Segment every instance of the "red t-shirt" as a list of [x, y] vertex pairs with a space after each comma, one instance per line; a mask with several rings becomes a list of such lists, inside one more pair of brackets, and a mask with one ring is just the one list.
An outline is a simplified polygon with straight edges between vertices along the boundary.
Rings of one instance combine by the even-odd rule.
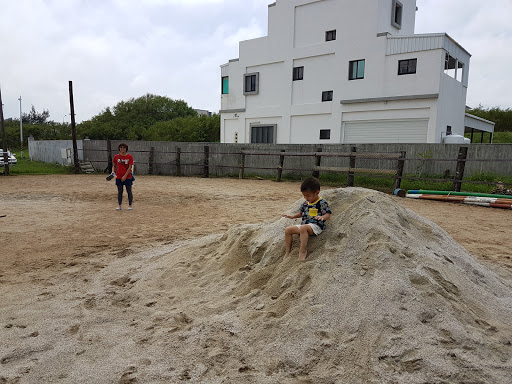
[[[128, 154], [124, 156], [119, 155], [121, 154], [116, 154], [112, 162], [117, 164], [116, 177], [118, 179], [122, 179], [122, 178], [126, 173], [129, 167], [129, 166], [134, 164], [134, 161], [132, 155]], [[127, 179], [131, 179], [132, 177], [131, 172], [127, 177]]]

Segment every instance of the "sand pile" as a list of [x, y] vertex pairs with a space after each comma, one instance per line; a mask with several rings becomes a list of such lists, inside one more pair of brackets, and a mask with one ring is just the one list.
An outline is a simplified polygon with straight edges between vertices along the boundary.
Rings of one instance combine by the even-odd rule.
[[[305, 262], [298, 262], [298, 242], [294, 243], [291, 257], [284, 261], [284, 228], [293, 221], [279, 217], [282, 212], [269, 212], [269, 223], [235, 226], [222, 235], [211, 236], [177, 246], [129, 256], [101, 269], [93, 280], [76, 287], [81, 302], [72, 305], [71, 294], [63, 292], [59, 301], [49, 299], [40, 307], [50, 315], [45, 337], [39, 336], [40, 350], [26, 356], [28, 347], [13, 336], [13, 346], [1, 356], [5, 382], [19, 376], [26, 382], [46, 382], [103, 383], [331, 383], [367, 384], [372, 383], [476, 383], [510, 384], [512, 375], [512, 286], [476, 261], [441, 228], [398, 205], [387, 195], [359, 188], [327, 190], [321, 194], [329, 202], [334, 213], [326, 231], [319, 237], [310, 239], [308, 258]], [[52, 322], [51, 312], [67, 300], [70, 308]], [[297, 201], [288, 211], [295, 212], [301, 201]], [[20, 370], [28, 366], [28, 373], [20, 376]], [[37, 354], [37, 363], [28, 363]]]

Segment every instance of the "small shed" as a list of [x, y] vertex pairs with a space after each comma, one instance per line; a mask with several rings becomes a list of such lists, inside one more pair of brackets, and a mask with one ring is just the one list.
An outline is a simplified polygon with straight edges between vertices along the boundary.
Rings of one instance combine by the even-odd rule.
[[484, 133], [489, 133], [489, 143], [492, 143], [492, 138], [493, 136], [495, 123], [491, 121], [482, 118], [466, 113], [464, 122], [465, 128], [465, 133], [471, 133], [470, 139], [471, 143], [475, 142], [474, 137], [475, 131], [481, 133], [480, 138], [480, 143], [484, 143]]

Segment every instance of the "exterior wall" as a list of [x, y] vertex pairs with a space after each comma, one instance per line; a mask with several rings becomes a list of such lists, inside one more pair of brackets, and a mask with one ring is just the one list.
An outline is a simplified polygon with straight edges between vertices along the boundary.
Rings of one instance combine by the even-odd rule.
[[[379, 72], [378, 76], [383, 79], [382, 86], [379, 96], [391, 95], [396, 96], [435, 94], [439, 93], [442, 70], [441, 61], [441, 56], [444, 56], [444, 52], [441, 48], [435, 50], [419, 51], [403, 53], [384, 56], [383, 60], [382, 71]], [[400, 60], [405, 60], [407, 59], [417, 59], [417, 68], [415, 74], [398, 75], [398, 64]]]
[[[442, 141], [446, 134], [446, 126], [451, 126], [452, 134], [464, 136], [465, 103], [467, 88], [453, 78], [443, 73], [442, 76], [440, 97], [439, 100], [439, 120], [437, 126], [436, 136], [437, 142]], [[460, 111], [460, 113], [455, 114], [453, 111]]]
[[[73, 140], [54, 140], [36, 141], [29, 137], [28, 144], [29, 156], [30, 160], [39, 161], [67, 166], [73, 165], [74, 154], [73, 149]], [[77, 141], [78, 159], [83, 160], [83, 141]]]
[[241, 70], [239, 60], [234, 60], [221, 67], [221, 76], [229, 76], [229, 93], [221, 95], [221, 110], [232, 109], [241, 109], [245, 108], [245, 99], [243, 95], [243, 86], [242, 81]]
[[289, 72], [285, 66], [283, 61], [268, 64], [248, 66], [247, 65], [245, 73], [259, 73], [259, 93], [256, 95], [246, 96], [246, 109], [254, 115], [265, 115], [265, 110], [261, 111], [261, 109], [270, 108], [275, 108], [275, 106], [282, 105], [287, 101], [286, 97], [289, 93], [287, 88], [282, 87], [282, 79], [290, 77]]
[[291, 117], [291, 124], [293, 133], [295, 140], [312, 144], [318, 143], [319, 144], [329, 140], [320, 140], [319, 138], [320, 130], [325, 129], [330, 129], [333, 124], [332, 119], [332, 114], [327, 113], [325, 114], [303, 115], [296, 115]]
[[[321, 99], [322, 91], [334, 90], [335, 85], [332, 80], [336, 76], [332, 69], [336, 67], [336, 58], [334, 54], [323, 55], [297, 59], [293, 61], [293, 67], [304, 66], [304, 80], [291, 81], [292, 92], [291, 105], [317, 104], [321, 103]], [[291, 77], [291, 70], [289, 77]]]
[[416, 2], [408, 2], [400, 1], [403, 5], [403, 15], [402, 20], [403, 20], [400, 30], [394, 26], [390, 25], [389, 21], [392, 13], [392, 2], [385, 0], [378, 0], [379, 5], [378, 20], [378, 33], [387, 32], [394, 35], [410, 35], [414, 34], [415, 24]]

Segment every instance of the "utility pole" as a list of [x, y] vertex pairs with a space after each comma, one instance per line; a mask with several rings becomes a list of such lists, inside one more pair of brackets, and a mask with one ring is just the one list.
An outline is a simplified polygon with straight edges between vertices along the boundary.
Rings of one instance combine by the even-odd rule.
[[74, 111], [73, 90], [72, 85], [72, 81], [69, 81], [69, 85], [70, 107], [70, 113], [72, 133], [73, 146], [74, 164], [74, 171], [77, 175], [79, 172], [79, 162], [77, 145], [76, 136], [75, 115]]
[[5, 129], [4, 122], [3, 110], [3, 106], [1, 94], [1, 88], [0, 91], [0, 124], [2, 133], [3, 151], [4, 163], [4, 167], [5, 175], [9, 175], [9, 157], [7, 151], [7, 145]]
[[18, 100], [20, 101], [20, 132], [21, 154], [21, 158], [23, 158], [23, 139], [22, 122], [22, 107], [21, 100], [22, 102], [21, 94]]

